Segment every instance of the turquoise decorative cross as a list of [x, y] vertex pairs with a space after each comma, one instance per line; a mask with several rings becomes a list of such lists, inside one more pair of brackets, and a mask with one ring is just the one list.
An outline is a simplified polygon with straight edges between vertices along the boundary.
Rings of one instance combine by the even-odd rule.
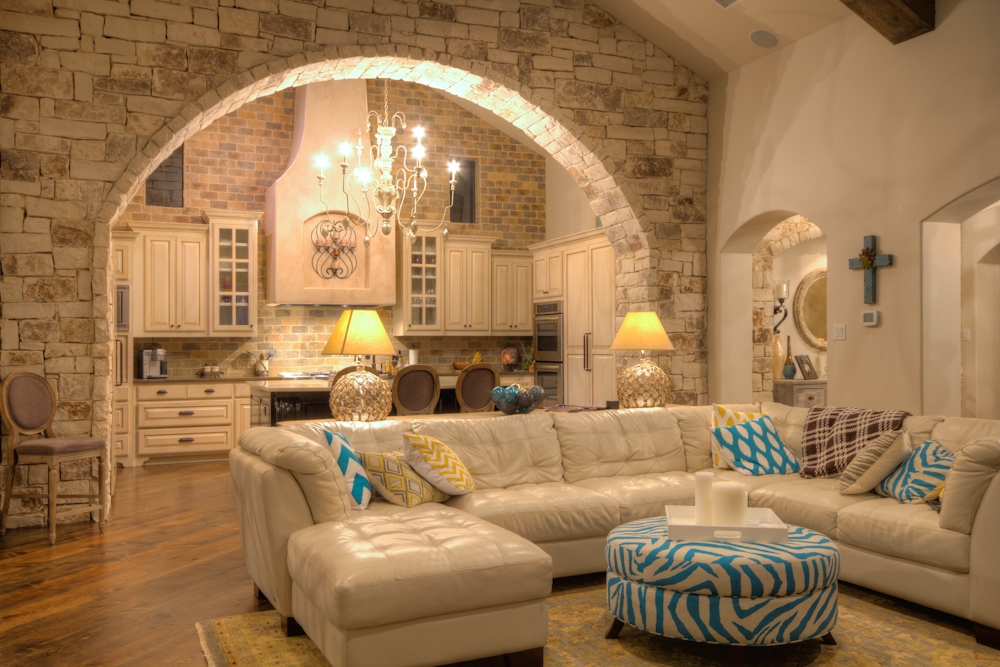
[[864, 304], [875, 304], [877, 292], [876, 287], [876, 268], [893, 266], [893, 255], [889, 254], [878, 255], [876, 250], [877, 236], [864, 236], [864, 247], [859, 257], [849, 259], [849, 268], [855, 270], [860, 269], [865, 271], [864, 290]]

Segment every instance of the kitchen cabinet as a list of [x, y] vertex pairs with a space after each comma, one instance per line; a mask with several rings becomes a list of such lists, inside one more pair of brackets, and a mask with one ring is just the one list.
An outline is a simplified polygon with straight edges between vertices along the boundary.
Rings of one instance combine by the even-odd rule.
[[532, 331], [533, 312], [532, 283], [533, 260], [530, 253], [502, 252], [493, 252], [491, 260], [491, 286], [492, 290], [491, 301], [492, 306], [491, 323], [493, 335], [521, 334], [530, 335]]
[[210, 335], [225, 336], [254, 336], [257, 319], [257, 223], [260, 213], [207, 210], [202, 216], [209, 225], [210, 247]]
[[238, 443], [239, 439], [243, 432], [251, 428], [253, 417], [253, 407], [251, 397], [250, 387], [246, 383], [242, 383], [235, 386], [234, 433], [234, 446]]
[[397, 301], [394, 308], [392, 333], [397, 336], [408, 334], [440, 334], [443, 330], [442, 303], [440, 293], [443, 284], [440, 260], [443, 239], [439, 233], [419, 234], [411, 241], [406, 235], [399, 235], [396, 246], [400, 248], [397, 273]]
[[142, 315], [137, 336], [155, 334], [159, 337], [170, 337], [207, 335], [206, 281], [208, 246], [207, 230], [194, 225], [172, 225], [173, 229], [140, 233], [141, 245]]
[[444, 330], [451, 333], [466, 334], [490, 332], [491, 274], [491, 246], [495, 239], [475, 237], [451, 236], [444, 245], [445, 257], [445, 317]]
[[533, 295], [535, 301], [546, 301], [563, 296], [563, 271], [564, 251], [562, 247], [554, 248], [548, 247], [534, 253], [533, 262]]
[[[614, 251], [602, 228], [533, 246], [535, 273], [537, 279], [540, 259], [559, 256], [563, 276], [557, 282], [563, 302], [564, 360], [564, 392], [563, 401], [568, 404], [604, 407], [607, 401], [617, 399], [615, 354], [610, 348], [615, 336], [616, 311], [615, 296], [615, 276], [616, 264]], [[533, 292], [538, 301], [538, 285]], [[550, 289], [545, 299], [552, 296]]]
[[242, 413], [241, 401], [249, 401], [249, 388], [232, 383], [169, 383], [149, 382], [136, 385], [135, 440], [134, 465], [141, 465], [151, 458], [169, 456], [172, 460], [217, 459], [227, 454], [234, 444], [240, 424], [239, 418]]
[[116, 230], [112, 230], [112, 262], [114, 277], [117, 282], [127, 282], [132, 280], [133, 252], [133, 248], [134, 242], [138, 234], [134, 232], [127, 232]]

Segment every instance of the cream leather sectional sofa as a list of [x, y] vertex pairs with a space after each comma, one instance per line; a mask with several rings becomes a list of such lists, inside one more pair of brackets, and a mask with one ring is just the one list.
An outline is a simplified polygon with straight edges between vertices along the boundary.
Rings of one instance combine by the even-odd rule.
[[[710, 469], [710, 406], [575, 413], [548, 413], [479, 419], [389, 421], [370, 423], [319, 422], [278, 429], [256, 428], [245, 433], [230, 458], [245, 554], [250, 575], [283, 617], [294, 617], [334, 664], [438, 664], [488, 655], [524, 651], [544, 645], [545, 598], [552, 577], [605, 571], [604, 540], [611, 528], [625, 522], [663, 514], [665, 504], [693, 504], [695, 471]], [[837, 542], [842, 554], [841, 579], [972, 620], [979, 638], [996, 639], [1000, 612], [1000, 476], [950, 475], [945, 489], [944, 506], [951, 529], [941, 527], [944, 517], [925, 504], [907, 505], [871, 494], [841, 496], [837, 479], [804, 479], [796, 475], [744, 476], [734, 471], [716, 471], [717, 477], [746, 484], [752, 506], [771, 507], [783, 521], [819, 531]], [[351, 510], [322, 430], [339, 430], [361, 451], [399, 450], [405, 431], [438, 437], [459, 455], [475, 479], [477, 490], [442, 504], [426, 503], [410, 510], [378, 500], [365, 512]], [[912, 416], [903, 424], [915, 443], [933, 437], [953, 452], [969, 446], [966, 464], [980, 472], [1000, 468], [1000, 421]], [[784, 442], [799, 456], [806, 410], [767, 403], [729, 406], [737, 410], [762, 410], [771, 416]], [[389, 660], [383, 652], [387, 642], [406, 640], [421, 648], [409, 659]], [[499, 626], [506, 638], [486, 637]], [[425, 561], [446, 563], [426, 572]]]

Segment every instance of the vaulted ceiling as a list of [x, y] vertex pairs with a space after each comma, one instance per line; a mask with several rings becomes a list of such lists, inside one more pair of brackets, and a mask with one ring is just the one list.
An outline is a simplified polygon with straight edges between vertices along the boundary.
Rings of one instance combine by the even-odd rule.
[[726, 8], [721, 4], [730, 4], [728, 0], [671, 0], [591, 0], [706, 79], [735, 70], [773, 51], [753, 44], [750, 37], [754, 31], [763, 30], [773, 33], [778, 37], [777, 49], [786, 46], [853, 14], [840, 0], [738, 0]]

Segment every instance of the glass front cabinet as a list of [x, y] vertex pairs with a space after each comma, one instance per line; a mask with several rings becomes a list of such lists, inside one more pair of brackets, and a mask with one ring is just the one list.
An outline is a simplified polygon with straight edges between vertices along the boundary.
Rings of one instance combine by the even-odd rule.
[[260, 214], [255, 212], [205, 211], [204, 216], [210, 227], [211, 289], [210, 312], [211, 335], [253, 336], [256, 332], [257, 314], [257, 222]]
[[405, 235], [396, 238], [403, 249], [399, 254], [400, 260], [397, 287], [397, 301], [393, 319], [393, 334], [398, 336], [409, 333], [442, 331], [441, 268], [442, 235], [438, 233], [418, 234], [412, 241]]

